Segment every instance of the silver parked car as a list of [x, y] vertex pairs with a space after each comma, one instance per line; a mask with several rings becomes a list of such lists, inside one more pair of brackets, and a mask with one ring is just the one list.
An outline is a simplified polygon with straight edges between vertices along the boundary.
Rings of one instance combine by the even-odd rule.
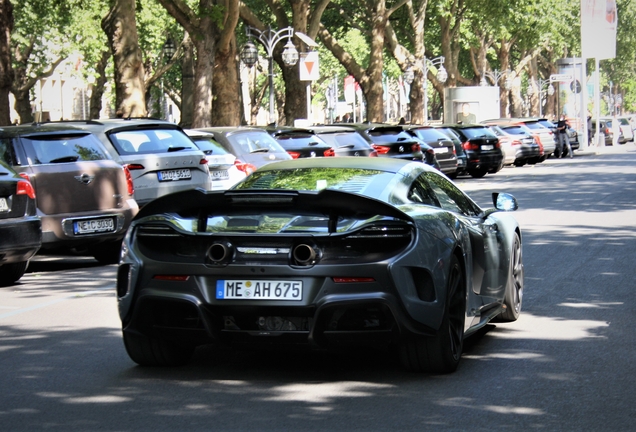
[[138, 118], [134, 119], [111, 119], [68, 122], [75, 126], [94, 133], [101, 141], [115, 160], [129, 169], [135, 189], [134, 197], [140, 207], [161, 196], [180, 191], [199, 188], [209, 190], [211, 186], [207, 159], [204, 154], [193, 142], [178, 125], [162, 120]]

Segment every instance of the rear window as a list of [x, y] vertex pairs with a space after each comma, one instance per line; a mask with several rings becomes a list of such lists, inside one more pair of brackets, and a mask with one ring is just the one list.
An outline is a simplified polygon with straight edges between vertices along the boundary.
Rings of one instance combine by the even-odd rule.
[[469, 139], [480, 138], [496, 138], [496, 135], [492, 131], [487, 128], [483, 127], [475, 127], [473, 128], [462, 128], [461, 130], [465, 136]]
[[527, 130], [520, 126], [505, 126], [500, 128], [504, 129], [503, 130], [510, 134], [522, 135], [526, 135], [528, 134]]
[[80, 161], [89, 161], [110, 159], [106, 151], [98, 139], [93, 134], [78, 134], [66, 135], [33, 135], [21, 138], [25, 150], [32, 164], [41, 164], [70, 163]]
[[448, 139], [444, 134], [437, 130], [430, 128], [425, 129], [412, 129], [412, 132], [416, 134], [420, 139], [427, 141], [437, 141], [441, 139], [446, 140]]
[[237, 150], [242, 154], [265, 152], [287, 153], [277, 142], [277, 141], [266, 132], [252, 131], [254, 132], [244, 132], [227, 135], [227, 138]]
[[324, 141], [315, 135], [310, 133], [300, 132], [294, 132], [292, 133], [282, 133], [275, 136], [275, 139], [279, 142], [285, 144], [292, 144], [298, 146], [306, 146], [319, 144], [326, 145]]
[[354, 146], [356, 147], [360, 146], [367, 147], [370, 145], [367, 142], [358, 132], [352, 131], [353, 132], [348, 132], [328, 133], [320, 134], [320, 136], [325, 142], [334, 147], [350, 147]]
[[116, 132], [109, 135], [110, 140], [114, 145], [120, 155], [161, 153], [179, 151], [198, 150], [198, 148], [186, 134], [177, 129], [137, 129]]
[[223, 155], [228, 154], [228, 151], [220, 144], [211, 137], [191, 137], [191, 138], [199, 149], [203, 151], [207, 155]]
[[375, 130], [370, 130], [366, 133], [373, 139], [373, 143], [377, 144], [392, 143], [403, 141], [410, 141], [414, 138], [408, 133], [403, 130], [387, 129], [377, 129]]

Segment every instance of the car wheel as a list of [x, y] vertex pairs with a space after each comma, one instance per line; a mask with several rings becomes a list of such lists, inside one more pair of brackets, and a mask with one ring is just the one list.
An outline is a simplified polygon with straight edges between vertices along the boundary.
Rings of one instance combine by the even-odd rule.
[[455, 172], [447, 174], [448, 178], [452, 179], [456, 179], [457, 177], [457, 172]]
[[20, 279], [24, 274], [26, 270], [28, 265], [27, 261], [23, 262], [11, 263], [0, 266], [0, 286], [5, 286], [10, 285], [14, 283]]
[[522, 305], [524, 278], [524, 271], [523, 267], [521, 243], [518, 234], [515, 233], [510, 260], [510, 265], [509, 280], [507, 284], [504, 300], [505, 310], [498, 316], [498, 321], [507, 322], [516, 321], [519, 317]]
[[416, 339], [403, 342], [400, 348], [400, 358], [403, 365], [406, 369], [417, 372], [450, 373], [457, 369], [463, 350], [464, 328], [466, 309], [465, 281], [463, 271], [457, 257], [452, 255], [447, 288], [447, 296], [444, 313], [441, 325], [435, 337], [420, 337]]
[[134, 362], [142, 366], [161, 366], [168, 367], [181, 366], [187, 364], [190, 360], [194, 352], [195, 345], [182, 344], [155, 338], [152, 338], [137, 334], [132, 334], [128, 332], [123, 332], [124, 345], [129, 356]]
[[488, 171], [485, 169], [476, 169], [478, 170], [473, 170], [469, 171], [470, 176], [474, 178], [480, 178], [484, 177], [487, 173]]
[[113, 242], [100, 244], [96, 248], [92, 250], [92, 255], [99, 263], [104, 265], [115, 264], [119, 263], [121, 251], [122, 242], [121, 241], [117, 242]]

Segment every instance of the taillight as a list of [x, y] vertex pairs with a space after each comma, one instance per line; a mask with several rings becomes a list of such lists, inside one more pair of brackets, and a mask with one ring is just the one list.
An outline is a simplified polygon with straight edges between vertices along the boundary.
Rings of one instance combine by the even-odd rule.
[[513, 140], [512, 139], [511, 146], [518, 146], [522, 145], [522, 142], [519, 140], [515, 140], [517, 139]]
[[604, 134], [609, 135], [610, 133], [610, 132], [609, 128], [605, 128]]
[[142, 170], [146, 168], [143, 165], [139, 164], [126, 164], [127, 168], [132, 171], [133, 170]]
[[287, 151], [288, 154], [294, 159], [298, 159], [300, 157], [300, 153], [299, 152], [291, 151]]
[[323, 154], [325, 158], [326, 157], [335, 157], [335, 152], [333, 148], [328, 148], [330, 149], [325, 150]]
[[128, 165], [124, 165], [123, 168], [125, 175], [128, 193], [128, 194], [131, 198], [134, 194], [134, 187], [131, 173], [130, 172]]
[[203, 165], [207, 165], [208, 163], [208, 162], [207, 158], [202, 158], [199, 163], [199, 164]]
[[238, 159], [236, 159], [234, 163], [238, 170], [245, 173], [247, 175], [249, 175], [258, 169], [252, 164], [243, 162]]
[[470, 150], [474, 151], [479, 150], [479, 146], [476, 144], [469, 141], [467, 141], [463, 143], [462, 146], [465, 150]]
[[369, 157], [378, 157], [378, 152], [374, 150], [375, 151], [373, 151], [369, 153]]
[[421, 148], [420, 144], [416, 143], [413, 143], [411, 147], [412, 152], [418, 152], [422, 149]]
[[372, 146], [376, 151], [379, 154], [385, 154], [389, 153], [390, 149], [390, 147], [388, 146], [383, 146], [375, 144], [372, 144]]
[[496, 147], [494, 148], [501, 148], [501, 142], [502, 141], [498, 140], [497, 141], [494, 146]]
[[35, 199], [36, 195], [35, 196], [35, 191], [30, 181], [26, 180], [19, 180], [17, 184], [16, 193], [16, 195], [27, 195], [30, 199]]

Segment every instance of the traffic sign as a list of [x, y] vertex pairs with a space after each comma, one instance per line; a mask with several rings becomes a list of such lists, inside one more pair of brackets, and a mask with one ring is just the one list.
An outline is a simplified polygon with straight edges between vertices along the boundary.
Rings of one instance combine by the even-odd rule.
[[550, 82], [569, 82], [573, 81], [573, 76], [569, 74], [553, 74], [551, 75], [550, 76]]
[[318, 80], [320, 76], [319, 71], [319, 59], [317, 51], [310, 51], [312, 52], [302, 53], [301, 55], [299, 71], [300, 71], [300, 81], [314, 81]]

